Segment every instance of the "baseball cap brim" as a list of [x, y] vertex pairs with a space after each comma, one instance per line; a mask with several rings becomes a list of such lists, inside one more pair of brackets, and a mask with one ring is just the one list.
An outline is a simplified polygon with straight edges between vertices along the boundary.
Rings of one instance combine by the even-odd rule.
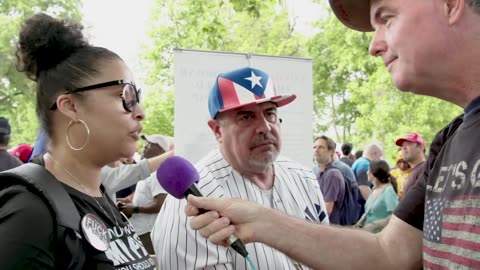
[[395, 143], [396, 143], [396, 145], [401, 147], [405, 141], [417, 143], [422, 145], [426, 145], [425, 144], [422, 140], [411, 140], [404, 138], [399, 138], [401, 139], [397, 139]]
[[149, 136], [147, 135], [142, 134], [141, 136], [141, 140], [142, 139], [150, 143], [152, 142], [149, 140]]
[[346, 26], [352, 29], [363, 32], [370, 32], [374, 30], [371, 24], [370, 19], [370, 0], [329, 0], [330, 5], [334, 13], [339, 20]]
[[167, 136], [158, 134], [144, 135], [142, 133], [141, 138], [149, 143], [153, 143], [159, 145], [164, 151], [168, 151], [172, 143], [172, 137]]
[[290, 94], [286, 95], [279, 95], [267, 98], [260, 99], [247, 103], [245, 103], [223, 109], [218, 111], [219, 112], [223, 112], [231, 110], [240, 108], [248, 105], [265, 103], [266, 102], [272, 102], [276, 103], [277, 107], [281, 107], [286, 105], [290, 103], [296, 99], [296, 95], [294, 94]]
[[396, 145], [401, 147], [405, 141], [409, 141], [403, 138], [399, 138], [401, 139], [397, 139], [395, 143]]

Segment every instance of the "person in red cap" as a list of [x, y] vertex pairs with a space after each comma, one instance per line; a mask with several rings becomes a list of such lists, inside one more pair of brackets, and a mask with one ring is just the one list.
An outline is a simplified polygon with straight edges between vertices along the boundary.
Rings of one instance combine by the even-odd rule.
[[405, 135], [405, 136], [396, 140], [396, 145], [401, 147], [401, 150], [403, 154], [403, 159], [408, 162], [411, 168], [411, 171], [406, 184], [404, 187], [403, 194], [406, 194], [409, 189], [415, 184], [418, 178], [423, 170], [426, 158], [425, 155], [425, 141], [418, 133], [412, 132]]
[[480, 56], [480, 0], [329, 0], [330, 5], [338, 19], [348, 27], [360, 31], [374, 31], [369, 51], [372, 56], [381, 57], [398, 90], [439, 98], [463, 107], [466, 114], [457, 117], [437, 134], [432, 142], [422, 175], [396, 208], [388, 224], [381, 233], [374, 235], [353, 230], [311, 224], [247, 202], [236, 200], [189, 197], [189, 205], [186, 210], [188, 216], [198, 215], [198, 208], [215, 210], [191, 219], [190, 225], [214, 243], [225, 244], [225, 239], [234, 233], [245, 242], [261, 242], [287, 253], [293, 259], [318, 269], [478, 269], [480, 262], [480, 152], [477, 145], [480, 140], [480, 67], [477, 62]]
[[20, 159], [23, 163], [27, 163], [29, 159], [32, 152], [33, 147], [27, 144], [21, 144], [16, 147], [10, 150], [9, 152], [13, 155]]

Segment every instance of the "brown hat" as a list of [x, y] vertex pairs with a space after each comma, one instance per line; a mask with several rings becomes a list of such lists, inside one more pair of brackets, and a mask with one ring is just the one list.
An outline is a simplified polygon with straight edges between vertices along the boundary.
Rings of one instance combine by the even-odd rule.
[[374, 30], [371, 24], [370, 19], [370, 0], [329, 0], [330, 5], [333, 11], [336, 16], [343, 24], [352, 29], [363, 32], [369, 32]]

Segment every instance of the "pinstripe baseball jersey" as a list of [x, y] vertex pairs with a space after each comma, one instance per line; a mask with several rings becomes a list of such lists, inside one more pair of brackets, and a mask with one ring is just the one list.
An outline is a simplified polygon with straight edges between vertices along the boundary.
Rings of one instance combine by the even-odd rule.
[[[214, 150], [195, 165], [200, 175], [198, 186], [204, 196], [219, 198], [239, 198], [255, 202], [262, 205], [276, 209], [289, 215], [315, 222], [328, 223], [328, 218], [322, 194], [315, 176], [312, 171], [302, 166], [298, 163], [280, 156], [274, 163], [275, 178], [273, 188], [268, 191], [262, 190], [236, 171], [232, 167], [222, 156], [218, 150]], [[213, 244], [201, 236], [198, 232], [191, 229], [187, 218], [184, 212], [184, 208], [187, 202], [185, 199], [179, 200], [169, 195], [164, 203], [155, 223], [152, 233], [152, 239], [160, 269], [164, 270], [169, 269], [248, 269], [246, 260], [232, 249]], [[283, 269], [309, 269], [291, 260], [282, 253], [261, 243], [250, 243], [245, 246], [258, 270]]]

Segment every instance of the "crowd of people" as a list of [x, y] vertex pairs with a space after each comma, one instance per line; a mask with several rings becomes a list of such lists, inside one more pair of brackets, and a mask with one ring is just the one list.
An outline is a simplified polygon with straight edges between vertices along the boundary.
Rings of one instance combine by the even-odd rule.
[[[7, 151], [12, 132], [8, 119], [0, 116], [0, 229], [1, 269], [171, 269], [252, 269], [252, 265], [261, 269], [472, 269], [479, 266], [478, 205], [478, 154], [473, 147], [480, 103], [476, 88], [475, 47], [478, 42], [480, 2], [459, 0], [437, 1], [394, 0], [388, 1], [330, 0], [330, 4], [338, 19], [348, 27], [361, 31], [375, 31], [370, 48], [371, 55], [382, 57], [395, 85], [401, 90], [442, 98], [465, 108], [465, 114], [456, 118], [436, 135], [426, 155], [426, 141], [416, 131], [401, 135], [392, 143], [400, 147], [393, 169], [384, 159], [382, 143], [371, 143], [353, 153], [354, 145], [345, 141], [339, 148], [332, 138], [321, 134], [312, 141], [314, 166], [305, 166], [281, 154], [283, 143], [279, 108], [294, 102], [295, 94], [278, 94], [268, 73], [251, 66], [219, 73], [210, 91], [207, 107], [211, 118], [206, 122], [218, 144], [194, 166], [200, 177], [195, 185], [204, 197], [189, 195], [186, 200], [169, 196], [159, 183], [155, 170], [174, 153], [173, 138], [158, 134], [142, 135], [141, 121], [145, 118], [133, 74], [120, 57], [108, 49], [91, 45], [83, 35], [81, 25], [39, 13], [25, 21], [20, 32], [17, 51], [18, 69], [36, 83], [36, 104], [41, 130], [34, 146], [22, 145]], [[230, 246], [237, 236], [245, 245], [245, 254]], [[141, 154], [136, 153], [140, 139], [146, 144]], [[457, 50], [452, 57], [449, 50]]]

